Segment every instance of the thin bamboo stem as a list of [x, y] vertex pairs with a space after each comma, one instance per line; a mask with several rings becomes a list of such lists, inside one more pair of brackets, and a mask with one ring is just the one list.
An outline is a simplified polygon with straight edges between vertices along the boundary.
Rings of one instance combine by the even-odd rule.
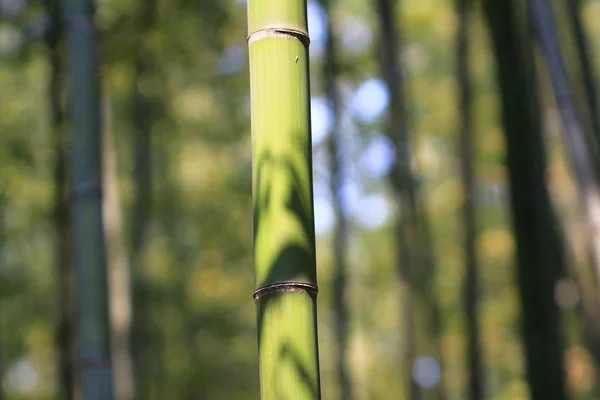
[[461, 122], [460, 136], [461, 174], [465, 195], [465, 201], [463, 207], [465, 266], [466, 271], [464, 285], [464, 303], [466, 319], [467, 340], [468, 344], [467, 361], [469, 377], [469, 399], [474, 400], [482, 399], [484, 393], [481, 360], [481, 349], [477, 308], [478, 300], [478, 263], [475, 244], [476, 233], [476, 226], [473, 159], [474, 147], [473, 143], [472, 104], [472, 92], [469, 68], [469, 35], [471, 4], [470, 0], [457, 0], [457, 11], [459, 18], [459, 25], [457, 43], [457, 71], [460, 94], [459, 102], [460, 106]]
[[115, 397], [119, 400], [134, 400], [135, 394], [133, 363], [130, 341], [130, 335], [132, 322], [131, 285], [131, 272], [124, 243], [123, 224], [121, 209], [116, 151], [112, 132], [110, 102], [105, 99], [104, 106], [105, 123], [104, 136], [104, 180], [105, 194], [103, 204], [104, 223], [106, 231], [107, 253], [110, 288], [111, 335], [112, 355], [114, 361], [113, 376], [115, 391]]
[[134, 197], [131, 212], [131, 233], [130, 264], [133, 286], [133, 324], [130, 339], [134, 356], [134, 395], [141, 399], [149, 398], [154, 381], [152, 377], [160, 366], [156, 359], [157, 333], [152, 332], [150, 319], [152, 298], [148, 294], [149, 285], [145, 276], [144, 259], [148, 228], [151, 218], [153, 198], [152, 185], [152, 162], [151, 129], [155, 120], [155, 111], [152, 103], [154, 99], [146, 93], [142, 92], [142, 87], [154, 69], [153, 56], [148, 47], [147, 35], [156, 22], [157, 8], [157, 0], [141, 0], [137, 2], [137, 12], [135, 21], [136, 33], [135, 49], [132, 60], [133, 76], [131, 91], [133, 147], [132, 159], [134, 160]]
[[331, 12], [331, 0], [323, 0], [322, 4], [328, 16], [326, 47], [325, 57], [323, 65], [323, 77], [326, 94], [333, 112], [334, 118], [333, 127], [329, 134], [328, 145], [331, 175], [330, 184], [331, 190], [334, 200], [334, 207], [336, 224], [333, 236], [334, 268], [333, 299], [333, 307], [335, 315], [335, 331], [337, 347], [336, 366], [339, 384], [341, 389], [340, 398], [344, 400], [350, 400], [354, 398], [348, 368], [347, 348], [348, 344], [348, 310], [345, 299], [346, 291], [346, 253], [348, 237], [348, 221], [343, 211], [344, 201], [341, 190], [344, 181], [342, 147], [342, 139], [340, 130], [341, 110], [341, 102], [340, 95], [336, 82], [338, 70], [333, 24], [333, 16]]
[[402, 355], [403, 369], [406, 376], [406, 399], [436, 398], [440, 399], [444, 397], [443, 374], [435, 388], [429, 390], [419, 387], [415, 379], [411, 379], [413, 366], [418, 356], [428, 355], [433, 356], [442, 364], [440, 343], [441, 329], [439, 310], [433, 287], [434, 275], [436, 270], [430, 230], [425, 209], [421, 203], [416, 180], [411, 168], [410, 135], [409, 131], [410, 117], [406, 92], [407, 88], [399, 55], [401, 48], [402, 36], [396, 22], [397, 15], [394, 0], [377, 0], [377, 9], [381, 31], [380, 35], [381, 47], [381, 66], [382, 74], [390, 93], [390, 112], [386, 128], [386, 134], [394, 145], [396, 160], [390, 172], [390, 184], [402, 209], [395, 226], [398, 272], [402, 293]]
[[71, 161], [73, 181], [73, 232], [75, 252], [74, 256], [77, 278], [78, 320], [79, 334], [78, 361], [81, 374], [83, 400], [105, 400], [113, 397], [110, 345], [109, 303], [107, 293], [107, 269], [105, 249], [101, 194], [102, 182], [100, 87], [94, 18], [94, 6], [92, 0], [66, 0], [65, 7], [68, 59], [70, 105], [70, 117], [72, 122]]
[[74, 324], [73, 317], [74, 312], [73, 305], [74, 292], [70, 235], [70, 216], [68, 192], [66, 135], [65, 116], [63, 103], [64, 85], [64, 45], [62, 13], [61, 5], [59, 0], [48, 0], [45, 4], [51, 23], [45, 37], [50, 69], [48, 96], [50, 111], [50, 125], [55, 152], [54, 167], [54, 202], [53, 219], [56, 235], [55, 254], [58, 306], [55, 333], [55, 340], [58, 356], [58, 371], [59, 392], [62, 399], [69, 400], [73, 399], [75, 372], [73, 361]]

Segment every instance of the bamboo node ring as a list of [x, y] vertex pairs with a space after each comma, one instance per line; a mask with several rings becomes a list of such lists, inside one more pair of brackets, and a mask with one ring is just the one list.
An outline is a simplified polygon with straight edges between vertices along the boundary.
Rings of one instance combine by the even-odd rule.
[[252, 32], [248, 37], [248, 44], [250, 44], [264, 38], [269, 37], [278, 37], [293, 38], [297, 39], [301, 42], [307, 47], [309, 46], [310, 42], [309, 36], [306, 32], [298, 30], [285, 28], [265, 28]]
[[318, 292], [318, 288], [316, 285], [312, 284], [297, 282], [284, 282], [282, 283], [271, 284], [257, 289], [253, 292], [253, 297], [255, 301], [260, 299], [263, 295], [272, 294], [278, 292], [301, 291], [306, 292], [312, 296], [316, 296]]

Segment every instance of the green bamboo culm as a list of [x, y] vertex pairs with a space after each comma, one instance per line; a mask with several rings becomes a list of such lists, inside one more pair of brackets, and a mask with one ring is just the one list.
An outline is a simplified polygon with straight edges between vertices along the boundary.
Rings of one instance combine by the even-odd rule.
[[320, 383], [317, 336], [316, 297], [317, 292], [312, 177], [308, 51], [309, 39], [307, 29], [306, 0], [248, 0], [250, 72], [252, 119], [254, 232], [256, 289], [254, 295], [257, 309], [261, 396], [263, 400], [286, 398], [298, 400], [309, 399], [320, 399]]
[[74, 256], [77, 281], [78, 328], [79, 340], [77, 354], [83, 400], [111, 400], [113, 396], [110, 356], [106, 258], [102, 215], [101, 176], [101, 130], [100, 87], [94, 23], [94, 6], [92, 0], [65, 0], [65, 14], [67, 33], [69, 95], [71, 127], [71, 165], [73, 173], [72, 201], [73, 212]]

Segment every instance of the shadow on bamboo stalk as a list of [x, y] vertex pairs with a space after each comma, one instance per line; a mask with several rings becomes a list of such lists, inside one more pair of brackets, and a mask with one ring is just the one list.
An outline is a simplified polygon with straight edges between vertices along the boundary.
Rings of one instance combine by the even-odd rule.
[[[265, 151], [257, 161], [255, 172], [255, 225], [254, 236], [259, 259], [261, 246], [268, 242], [270, 256], [264, 265], [264, 274], [257, 274], [257, 287], [262, 288], [281, 283], [305, 282], [309, 285], [316, 283], [316, 268], [306, 268], [316, 263], [314, 251], [315, 242], [312, 203], [312, 192], [299, 168], [303, 165], [292, 161], [293, 157], [277, 156]], [[314, 368], [318, 359], [318, 351], [316, 343], [316, 293], [301, 290], [271, 293], [257, 299], [258, 329], [258, 342], [261, 355], [261, 380], [263, 389], [270, 388], [279, 395], [287, 393], [294, 398], [320, 398], [319, 370]], [[299, 141], [294, 149], [304, 149], [295, 153], [305, 160], [310, 158], [310, 148]], [[283, 226], [280, 237], [272, 236], [278, 229], [275, 225]], [[308, 342], [313, 344], [307, 348], [304, 344]]]

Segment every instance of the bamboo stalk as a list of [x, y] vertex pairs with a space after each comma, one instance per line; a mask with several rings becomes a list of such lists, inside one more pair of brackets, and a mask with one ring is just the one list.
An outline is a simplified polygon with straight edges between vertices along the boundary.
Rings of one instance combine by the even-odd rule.
[[390, 90], [391, 97], [390, 116], [387, 122], [387, 134], [394, 144], [396, 160], [390, 175], [390, 181], [398, 202], [406, 205], [407, 210], [402, 212], [395, 225], [398, 273], [402, 296], [402, 346], [401, 353], [406, 393], [405, 398], [414, 400], [420, 397], [419, 387], [411, 377], [412, 368], [415, 358], [415, 346], [414, 329], [415, 331], [412, 267], [414, 260], [410, 253], [407, 230], [409, 225], [409, 218], [414, 214], [415, 196], [412, 183], [413, 175], [409, 172], [410, 166], [410, 157], [408, 149], [408, 115], [405, 104], [404, 83], [401, 72], [397, 63], [398, 55], [398, 35], [392, 18], [395, 14], [391, 3], [387, 0], [377, 0], [381, 31], [381, 65], [384, 79]]
[[338, 380], [341, 390], [340, 398], [344, 400], [350, 400], [354, 398], [347, 364], [348, 360], [347, 352], [348, 340], [348, 309], [345, 298], [346, 294], [346, 253], [348, 237], [348, 221], [344, 212], [344, 199], [341, 191], [344, 180], [342, 149], [342, 139], [340, 130], [341, 110], [341, 98], [336, 82], [338, 71], [336, 50], [330, 0], [323, 0], [322, 3], [328, 17], [326, 47], [325, 57], [323, 65], [323, 77], [326, 94], [333, 111], [334, 118], [333, 127], [329, 133], [328, 145], [331, 175], [330, 182], [331, 191], [334, 199], [334, 207], [336, 224], [333, 236], [334, 270], [333, 297], [333, 306], [335, 317], [335, 329], [337, 353], [336, 358], [336, 365]]
[[45, 4], [51, 23], [50, 27], [45, 35], [45, 39], [50, 67], [48, 94], [48, 99], [50, 111], [50, 125], [55, 152], [54, 159], [54, 198], [53, 221], [56, 234], [55, 253], [58, 307], [55, 331], [55, 344], [57, 348], [59, 393], [62, 399], [69, 400], [73, 399], [75, 374], [73, 362], [74, 323], [73, 318], [74, 311], [73, 306], [74, 291], [70, 236], [70, 215], [68, 194], [66, 132], [64, 107], [62, 101], [64, 89], [64, 45], [62, 13], [61, 5], [59, 0], [47, 0]]
[[423, 355], [434, 356], [442, 364], [440, 343], [441, 329], [439, 310], [434, 291], [433, 284], [436, 267], [429, 225], [426, 212], [420, 200], [420, 195], [415, 177], [411, 169], [410, 132], [410, 115], [406, 93], [407, 87], [404, 77], [403, 66], [399, 61], [399, 52], [402, 47], [400, 30], [396, 21], [397, 16], [394, 0], [377, 0], [377, 9], [381, 31], [380, 35], [381, 49], [381, 65], [382, 75], [390, 92], [390, 111], [386, 128], [386, 134], [394, 145], [396, 160], [390, 172], [389, 180], [397, 201], [403, 208], [395, 225], [398, 273], [402, 294], [402, 355], [403, 369], [406, 379], [406, 399], [435, 398], [444, 398], [443, 373], [439, 383], [431, 390], [420, 388], [415, 379], [411, 379], [412, 370], [417, 357]]
[[102, 210], [101, 188], [102, 182], [100, 88], [94, 19], [94, 6], [92, 0], [66, 0], [65, 7], [68, 59], [70, 105], [70, 116], [72, 124], [71, 149], [72, 153], [71, 162], [73, 181], [73, 218], [74, 256], [77, 277], [78, 321], [79, 334], [78, 361], [81, 374], [82, 395], [84, 400], [96, 399], [101, 400], [112, 399], [113, 394], [111, 373], [109, 308], [107, 292], [107, 273]]
[[581, 0], [566, 0], [567, 11], [575, 39], [575, 44], [580, 60], [581, 71], [583, 78], [585, 93], [587, 100], [588, 111], [597, 144], [595, 148], [600, 147], [600, 109], [598, 108], [597, 87], [597, 83], [594, 74], [595, 69], [592, 55], [591, 54], [589, 42], [581, 19]]
[[596, 270], [596, 278], [600, 280], [600, 187], [595, 165], [590, 152], [591, 147], [578, 116], [573, 94], [562, 55], [556, 32], [552, 11], [546, 0], [529, 0], [528, 4], [531, 18], [536, 29], [536, 35], [545, 58], [559, 113], [565, 129], [565, 141], [578, 189], [579, 199], [585, 213], [589, 232], [587, 246], [592, 257], [592, 262]]
[[256, 290], [254, 294], [257, 310], [261, 396], [263, 400], [284, 398], [303, 399], [320, 399], [320, 385], [317, 334], [316, 301], [317, 288], [313, 207], [308, 48], [309, 41], [305, 0], [249, 0], [248, 8], [251, 98], [252, 112], [254, 232]]
[[501, 93], [502, 117], [507, 147], [506, 160], [509, 176], [512, 217], [516, 240], [517, 277], [522, 311], [522, 332], [526, 355], [526, 371], [531, 394], [533, 400], [562, 399], [566, 397], [563, 370], [559, 312], [554, 297], [555, 284], [564, 265], [560, 239], [545, 181], [545, 156], [542, 138], [532, 46], [524, 18], [520, 19], [516, 1], [484, 0], [483, 7], [490, 30], [497, 67], [497, 79]]
[[107, 254], [110, 288], [111, 342], [111, 351], [114, 362], [113, 373], [113, 379], [115, 390], [115, 397], [119, 400], [133, 400], [135, 396], [135, 385], [132, 354], [130, 343], [130, 335], [132, 322], [131, 285], [131, 273], [123, 238], [123, 222], [118, 184], [119, 184], [115, 145], [112, 131], [110, 102], [105, 99], [104, 104], [105, 125], [104, 134], [104, 161], [103, 165], [105, 194], [103, 204], [104, 225], [106, 230]]
[[141, 399], [149, 398], [153, 382], [153, 377], [160, 365], [157, 361], [156, 340], [157, 334], [151, 330], [151, 304], [153, 300], [149, 295], [149, 286], [144, 270], [144, 251], [146, 247], [148, 227], [151, 217], [153, 197], [152, 186], [152, 162], [151, 130], [156, 118], [151, 96], [141, 90], [144, 81], [154, 69], [153, 55], [148, 47], [147, 35], [154, 26], [157, 14], [157, 0], [141, 0], [137, 2], [137, 11], [135, 20], [136, 34], [135, 48], [132, 59], [133, 77], [131, 90], [133, 151], [132, 158], [134, 162], [134, 196], [130, 219], [131, 231], [130, 265], [133, 282], [133, 324], [130, 338], [134, 357], [134, 384], [133, 395]]
[[457, 0], [457, 11], [459, 18], [459, 25], [457, 41], [457, 72], [460, 89], [460, 97], [459, 101], [461, 118], [460, 141], [461, 165], [461, 174], [464, 188], [465, 198], [463, 209], [465, 263], [464, 300], [468, 348], [467, 355], [467, 361], [469, 377], [469, 399], [474, 400], [482, 399], [484, 394], [481, 361], [481, 348], [477, 307], [478, 301], [478, 272], [479, 268], [475, 245], [476, 233], [475, 196], [473, 162], [474, 144], [473, 146], [472, 92], [469, 68], [469, 57], [470, 53], [469, 34], [471, 7], [470, 0]]

